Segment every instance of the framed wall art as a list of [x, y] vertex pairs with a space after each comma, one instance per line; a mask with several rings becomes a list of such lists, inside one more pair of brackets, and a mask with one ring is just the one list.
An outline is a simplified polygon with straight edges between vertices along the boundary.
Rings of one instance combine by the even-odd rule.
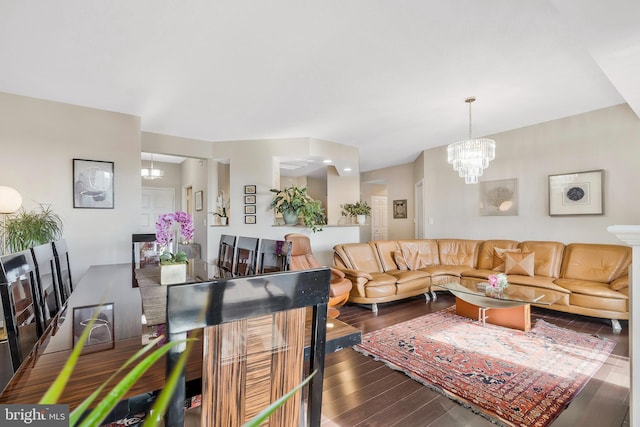
[[553, 175], [549, 175], [549, 216], [574, 215], [604, 215], [604, 170], [597, 170]]
[[245, 224], [256, 224], [256, 215], [245, 215]]
[[245, 195], [244, 198], [244, 203], [247, 204], [255, 204], [256, 202], [256, 196], [254, 195]]
[[479, 193], [479, 216], [518, 216], [518, 182], [517, 178], [508, 179], [487, 181], [482, 181], [478, 183]]
[[244, 194], [256, 194], [256, 186], [254, 185], [245, 185], [244, 188]]
[[244, 206], [245, 214], [256, 214], [256, 205], [246, 205]]
[[196, 191], [195, 194], [194, 205], [195, 203], [195, 210], [197, 211], [201, 211], [203, 208], [203, 191]]
[[[73, 344], [76, 345], [82, 334], [87, 327], [91, 328], [88, 334], [87, 339], [82, 349], [82, 353], [89, 353], [114, 348], [114, 303], [107, 303], [100, 305], [92, 305], [73, 308]], [[94, 323], [90, 325], [90, 320], [95, 317]]]
[[407, 217], [407, 202], [406, 198], [401, 200], [393, 200], [393, 218], [396, 219], [406, 219]]
[[74, 208], [114, 209], [114, 162], [79, 159], [73, 159], [73, 178]]

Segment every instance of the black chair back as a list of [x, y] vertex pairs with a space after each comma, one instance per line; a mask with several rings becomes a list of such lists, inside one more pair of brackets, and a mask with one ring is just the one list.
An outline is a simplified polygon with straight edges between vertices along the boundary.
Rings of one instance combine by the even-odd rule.
[[[58, 280], [55, 265], [55, 259], [52, 244], [44, 244], [31, 248], [31, 250], [35, 266], [35, 270], [37, 282], [39, 289], [39, 295], [41, 295], [43, 302], [46, 306], [46, 310], [42, 310], [43, 314], [48, 312], [52, 318], [60, 311], [62, 306], [67, 299]], [[45, 323], [48, 323], [49, 319], [45, 318]]]
[[233, 267], [235, 250], [236, 240], [236, 236], [222, 234], [220, 238], [217, 267], [218, 269], [217, 276], [221, 278], [231, 278], [233, 275]]
[[73, 284], [69, 257], [69, 253], [66, 241], [67, 240], [62, 239], [52, 242], [56, 272], [61, 288], [65, 294], [65, 301], [70, 296], [73, 290]]
[[2, 304], [12, 367], [15, 372], [34, 347], [44, 332], [44, 324], [39, 301], [31, 251], [28, 250], [0, 257], [0, 297]]
[[[309, 372], [317, 371], [310, 383], [307, 395], [307, 426], [320, 426], [326, 333], [327, 307], [329, 296], [330, 269], [323, 268], [292, 272], [284, 272], [168, 286], [166, 314], [168, 341], [184, 340], [188, 331], [204, 328], [204, 347], [210, 349], [203, 360], [202, 379], [202, 426], [235, 425], [243, 423], [247, 404], [256, 404], [257, 398], [249, 398], [246, 393], [256, 367], [249, 362], [259, 353], [267, 358], [255, 361], [258, 369], [264, 370], [265, 379], [271, 386], [270, 400], [274, 401], [301, 382], [304, 362], [304, 335], [307, 307], [312, 308]], [[184, 369], [165, 416], [165, 426], [184, 426], [185, 374]], [[284, 407], [278, 411], [283, 418], [279, 422], [272, 419], [273, 425], [298, 425], [299, 416], [295, 409], [288, 413]], [[174, 346], [167, 356], [167, 375], [171, 374], [185, 346]], [[299, 405], [301, 399], [294, 397], [284, 405]], [[298, 362], [298, 367], [292, 369], [290, 365]], [[257, 351], [249, 357], [250, 349]], [[252, 331], [251, 324], [258, 329]]]
[[256, 274], [259, 242], [259, 238], [248, 237], [240, 236], [237, 241], [236, 246], [234, 266], [232, 271], [234, 276], [247, 276]]
[[258, 254], [258, 274], [262, 274], [283, 271], [289, 271], [292, 246], [290, 242], [283, 240], [261, 239]]

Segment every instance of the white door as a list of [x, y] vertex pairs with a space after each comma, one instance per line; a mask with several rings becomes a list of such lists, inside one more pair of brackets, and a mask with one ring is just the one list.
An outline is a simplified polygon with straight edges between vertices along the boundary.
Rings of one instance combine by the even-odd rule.
[[386, 196], [372, 196], [371, 201], [372, 209], [371, 213], [372, 229], [372, 240], [388, 240], [388, 200]]
[[415, 213], [414, 217], [415, 227], [415, 238], [420, 239], [426, 238], [426, 228], [425, 224], [426, 222], [424, 204], [424, 194], [423, 192], [424, 188], [423, 179], [415, 185]]
[[157, 219], [160, 214], [174, 212], [175, 210], [175, 190], [172, 188], [164, 188], [142, 187], [141, 214], [140, 233], [155, 233], [155, 224]]

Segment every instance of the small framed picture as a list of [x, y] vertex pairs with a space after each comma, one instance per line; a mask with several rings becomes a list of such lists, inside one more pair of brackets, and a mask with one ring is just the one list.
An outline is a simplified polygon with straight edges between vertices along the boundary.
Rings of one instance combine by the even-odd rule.
[[254, 195], [245, 195], [244, 198], [244, 203], [247, 204], [255, 204], [256, 202], [256, 196]]
[[244, 188], [244, 194], [256, 194], [256, 186], [254, 185], [245, 185]]
[[604, 170], [594, 170], [592, 171], [578, 172], [563, 174], [549, 176], [549, 216], [574, 215], [604, 215], [604, 188], [603, 184], [604, 180]]
[[407, 217], [407, 199], [403, 199], [401, 200], [393, 200], [393, 218], [396, 219], [406, 219]]
[[201, 211], [203, 208], [203, 191], [198, 191], [196, 192], [195, 193], [195, 210], [197, 211]]
[[105, 304], [74, 307], [73, 312], [73, 344], [76, 345], [85, 330], [89, 325], [92, 318], [95, 318], [83, 347], [82, 354], [95, 352], [114, 348], [114, 303], [107, 303]]
[[256, 224], [256, 215], [245, 215], [245, 224]]
[[256, 205], [246, 205], [244, 206], [245, 214], [256, 214]]
[[79, 208], [102, 209], [114, 209], [114, 162], [79, 159], [73, 159], [73, 208]]

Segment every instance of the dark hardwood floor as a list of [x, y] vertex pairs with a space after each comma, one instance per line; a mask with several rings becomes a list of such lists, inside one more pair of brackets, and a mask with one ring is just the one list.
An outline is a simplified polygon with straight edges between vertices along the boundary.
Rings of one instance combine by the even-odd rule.
[[[395, 371], [351, 349], [346, 349], [326, 356], [326, 363], [323, 402], [323, 427], [382, 426], [490, 427], [495, 425], [483, 417], [414, 381], [401, 372]], [[585, 426], [611, 427], [629, 426], [628, 416], [629, 404], [629, 354], [628, 323], [623, 321], [623, 331], [618, 334], [613, 333], [611, 326], [606, 320], [566, 314], [542, 309], [532, 308], [532, 322], [539, 318], [568, 329], [607, 337], [616, 341], [616, 346], [607, 361], [569, 406], [550, 426], [554, 427]], [[395, 303], [380, 304], [377, 316], [365, 307], [350, 305], [341, 308], [340, 320], [358, 328], [365, 333], [454, 305], [454, 297], [439, 293], [437, 300], [426, 303], [424, 298], [415, 298]]]

